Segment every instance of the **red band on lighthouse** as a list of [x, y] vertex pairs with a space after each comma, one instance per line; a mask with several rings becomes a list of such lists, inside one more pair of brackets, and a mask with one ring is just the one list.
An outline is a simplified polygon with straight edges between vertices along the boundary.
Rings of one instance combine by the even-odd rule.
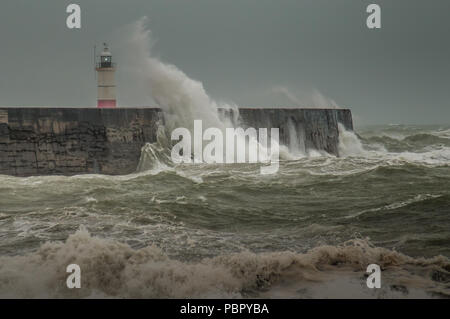
[[98, 100], [97, 108], [115, 108], [116, 106], [116, 100]]

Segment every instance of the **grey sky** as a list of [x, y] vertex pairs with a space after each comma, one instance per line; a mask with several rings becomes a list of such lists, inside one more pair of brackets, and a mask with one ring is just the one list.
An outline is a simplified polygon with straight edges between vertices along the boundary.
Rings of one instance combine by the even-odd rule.
[[[92, 59], [94, 43], [101, 44], [104, 39], [110, 40], [117, 29], [144, 16], [149, 16], [151, 30], [157, 42], [153, 49], [161, 59], [177, 66], [192, 78], [202, 81], [207, 91], [214, 99], [230, 101], [243, 106], [290, 106], [293, 102], [275, 88], [285, 88], [304, 104], [311, 103], [316, 90], [341, 106], [351, 108], [359, 124], [384, 123], [406, 123], [435, 124], [450, 123], [450, 0], [291, 0], [76, 0], [68, 1], [26, 0], [2, 0], [0, 6], [0, 106], [88, 106], [96, 104], [96, 90]], [[117, 79], [119, 104], [124, 106], [151, 105], [136, 89], [131, 79], [120, 72], [120, 56], [115, 55], [116, 60], [119, 64]], [[71, 2], [82, 6], [82, 29], [77, 31], [67, 29], [65, 8]], [[382, 6], [382, 30], [367, 30], [365, 9], [371, 2]], [[114, 54], [114, 39], [111, 45]]]

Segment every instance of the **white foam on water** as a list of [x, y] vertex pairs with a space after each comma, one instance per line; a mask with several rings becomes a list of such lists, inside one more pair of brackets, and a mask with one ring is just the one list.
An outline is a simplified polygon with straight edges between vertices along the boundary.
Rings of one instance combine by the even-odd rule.
[[343, 217], [345, 219], [349, 219], [357, 217], [365, 214], [372, 213], [380, 211], [385, 211], [396, 210], [396, 209], [404, 207], [414, 203], [422, 202], [427, 200], [441, 197], [443, 195], [423, 194], [419, 194], [415, 196], [406, 200], [393, 203], [379, 207], [365, 210]]
[[412, 152], [408, 151], [402, 152], [389, 152], [382, 146], [374, 147], [370, 150], [365, 149], [362, 143], [354, 132], [346, 130], [342, 124], [339, 124], [339, 154], [343, 157], [355, 157], [364, 158], [369, 160], [373, 160], [377, 159], [382, 161], [387, 165], [401, 165], [407, 163], [435, 166], [450, 165], [450, 147], [433, 145], [422, 151]]
[[[374, 247], [364, 240], [353, 240], [337, 246], [319, 246], [305, 253], [285, 252], [256, 253], [245, 252], [223, 255], [192, 262], [171, 259], [155, 246], [148, 246], [137, 250], [116, 241], [91, 236], [84, 227], [63, 242], [46, 242], [37, 251], [22, 256], [0, 257], [0, 298], [15, 298], [88, 298], [95, 296], [113, 298], [235, 298], [250, 296], [262, 296], [265, 292], [270, 294], [272, 287], [275, 298], [278, 286], [288, 281], [296, 285], [298, 289], [309, 287], [314, 297], [331, 297], [339, 295], [319, 287], [329, 287], [333, 284], [335, 292], [344, 289], [351, 289], [354, 294], [361, 294], [360, 290], [366, 290], [364, 274], [368, 264], [375, 263], [381, 266], [385, 274], [393, 274], [383, 281], [386, 289], [393, 285], [405, 285], [410, 290], [416, 289], [422, 291], [423, 295], [430, 297], [427, 291], [449, 296], [450, 292], [444, 283], [432, 280], [432, 271], [445, 271], [450, 265], [449, 259], [441, 256], [428, 259], [420, 258], [416, 259], [382, 248]], [[82, 288], [73, 290], [66, 289], [66, 266], [73, 263], [78, 264], [82, 270]], [[347, 281], [343, 275], [352, 273], [352, 281]], [[289, 297], [300, 297], [297, 292]]]
[[444, 130], [440, 130], [430, 133], [432, 134], [439, 137], [444, 138], [450, 139], [450, 129], [442, 129]]

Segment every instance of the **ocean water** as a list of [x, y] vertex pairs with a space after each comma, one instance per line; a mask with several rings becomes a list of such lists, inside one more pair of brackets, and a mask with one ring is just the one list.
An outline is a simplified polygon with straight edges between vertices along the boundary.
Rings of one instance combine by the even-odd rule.
[[[135, 174], [115, 177], [98, 175], [38, 177], [21, 178], [0, 176], [0, 297], [49, 298], [184, 298], [189, 297], [258, 298], [449, 298], [450, 289], [450, 126], [413, 126], [391, 125], [358, 128], [355, 134], [340, 129], [340, 157], [313, 152], [282, 157], [278, 174], [261, 176], [258, 164], [207, 165], [172, 165], [164, 160], [166, 151], [162, 145], [147, 145], [143, 148], [141, 162]], [[66, 286], [66, 266], [73, 263], [80, 265], [82, 272], [82, 289], [69, 290]], [[366, 285], [366, 267], [372, 263], [380, 265], [382, 270], [382, 288], [369, 290]]]

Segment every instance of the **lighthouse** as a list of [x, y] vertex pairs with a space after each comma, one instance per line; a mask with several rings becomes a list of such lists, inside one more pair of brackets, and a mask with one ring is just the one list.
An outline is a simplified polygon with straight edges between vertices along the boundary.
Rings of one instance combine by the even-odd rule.
[[106, 43], [105, 42], [103, 51], [100, 55], [100, 61], [96, 63], [98, 93], [98, 97], [97, 108], [115, 108], [117, 103], [116, 102], [116, 98], [115, 75], [116, 65], [112, 61], [112, 55]]

